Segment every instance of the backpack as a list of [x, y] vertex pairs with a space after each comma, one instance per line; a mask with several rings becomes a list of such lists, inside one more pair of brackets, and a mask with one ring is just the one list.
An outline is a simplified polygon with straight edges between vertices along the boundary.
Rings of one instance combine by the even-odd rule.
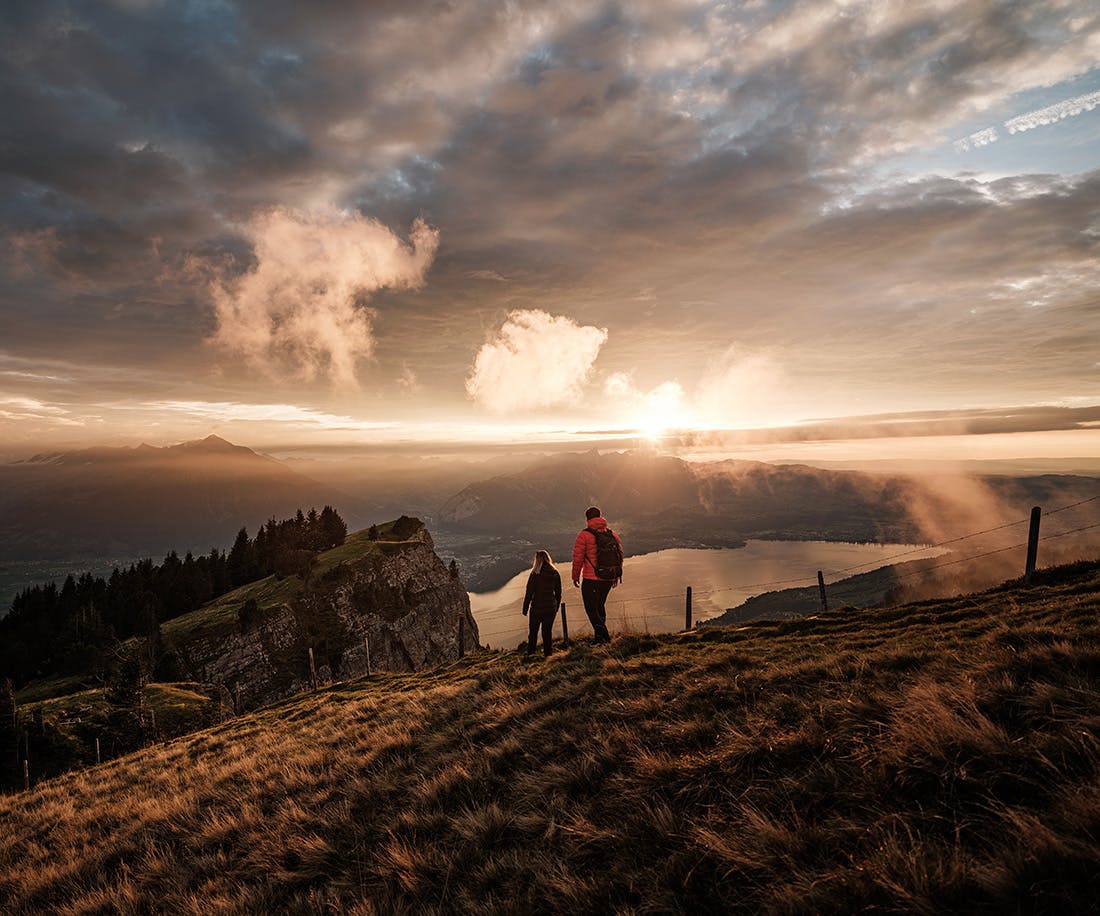
[[596, 553], [595, 574], [599, 579], [616, 580], [622, 577], [623, 569], [623, 553], [618, 540], [611, 529], [600, 531], [589, 528], [595, 538], [596, 544]]

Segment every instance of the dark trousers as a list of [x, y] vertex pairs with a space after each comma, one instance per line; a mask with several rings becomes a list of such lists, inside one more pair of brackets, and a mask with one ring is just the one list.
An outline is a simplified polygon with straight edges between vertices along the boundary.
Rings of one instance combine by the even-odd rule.
[[557, 610], [556, 606], [540, 609], [533, 607], [529, 610], [529, 632], [527, 654], [533, 654], [537, 646], [539, 631], [541, 627], [543, 645], [543, 655], [550, 656], [552, 649], [552, 637], [553, 625]]
[[598, 643], [610, 641], [610, 636], [606, 626], [606, 601], [613, 584], [612, 580], [601, 580], [583, 579], [581, 589], [584, 608], [594, 632], [594, 641]]

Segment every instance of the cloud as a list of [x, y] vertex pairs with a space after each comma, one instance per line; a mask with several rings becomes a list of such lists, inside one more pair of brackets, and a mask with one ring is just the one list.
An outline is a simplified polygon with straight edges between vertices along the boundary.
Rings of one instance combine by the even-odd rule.
[[356, 365], [373, 353], [373, 313], [365, 304], [372, 293], [382, 288], [415, 288], [422, 285], [438, 244], [438, 232], [419, 219], [412, 226], [410, 246], [380, 224], [357, 213], [306, 212], [273, 207], [254, 216], [245, 229], [254, 246], [255, 263], [242, 277], [217, 279], [212, 289], [218, 325], [212, 342], [244, 357], [251, 366], [273, 376], [289, 369], [305, 380], [327, 375], [336, 385], [357, 385]]
[[799, 419], [792, 399], [787, 372], [777, 359], [766, 353], [754, 351], [734, 343], [709, 363], [695, 393], [695, 400], [699, 414], [709, 425], [721, 427], [747, 427], [777, 425]]
[[[1032, 143], [1009, 150], [1010, 132], [997, 121], [992, 157], [1033, 150], [1024, 174], [1004, 183], [915, 179], [906, 166], [886, 190], [865, 166], [894, 167], [883, 155], [914, 153], [987, 123], [1023, 92], [1053, 99], [1090, 89], [1100, 41], [1095, 1], [817, 0], [723, 4], [666, 0], [626, 5], [461, 3], [243, 3], [87, 5], [11, 4], [0, 10], [0, 103], [8, 116], [0, 131], [0, 300], [7, 349], [117, 367], [200, 398], [295, 400], [295, 377], [347, 379], [375, 348], [374, 376], [391, 391], [407, 363], [424, 387], [407, 395], [441, 410], [470, 410], [462, 387], [442, 380], [470, 375], [469, 358], [485, 341], [470, 312], [504, 315], [514, 307], [584, 315], [585, 324], [615, 329], [616, 348], [599, 356], [605, 372], [640, 366], [656, 342], [694, 410], [699, 396], [699, 355], [730, 336], [783, 355], [796, 383], [830, 412], [1019, 398], [1039, 385], [1045, 398], [1093, 388], [1097, 339], [1091, 267], [1097, 257], [1098, 176], [1042, 176], [1065, 166]], [[348, 295], [334, 308], [325, 296], [282, 309], [262, 280], [278, 267], [292, 279], [313, 262], [275, 250], [255, 262], [238, 229], [258, 207], [297, 216], [300, 240], [319, 244], [344, 228], [339, 207], [367, 213], [401, 233], [423, 212], [448, 240], [424, 293], [368, 297], [374, 283], [337, 282]], [[206, 285], [178, 268], [189, 257], [211, 266], [222, 256], [250, 273], [221, 272], [217, 338], [229, 349], [204, 348]], [[734, 393], [717, 369], [707, 409], [734, 422], [772, 391]], [[211, 389], [208, 362], [227, 353], [286, 382], [223, 373]], [[1018, 129], [1088, 109], [1089, 95], [1021, 116]], [[1023, 338], [1037, 344], [1010, 380], [1000, 369]], [[90, 397], [113, 397], [123, 382], [79, 386]], [[1018, 279], [1039, 275], [1045, 283], [1017, 290]], [[992, 134], [964, 136], [971, 150]], [[420, 264], [402, 275], [424, 282]]]
[[496, 271], [485, 269], [478, 269], [476, 270], [470, 270], [466, 272], [466, 277], [470, 279], [491, 281], [498, 282], [507, 282], [507, 278]]
[[513, 310], [500, 328], [479, 350], [466, 384], [467, 394], [485, 408], [498, 413], [549, 406], [579, 400], [597, 355], [608, 337], [607, 329], [580, 325], [568, 317], [551, 315], [541, 310]]
[[620, 371], [609, 374], [604, 383], [604, 391], [613, 405], [617, 416], [625, 423], [636, 427], [647, 433], [658, 433], [669, 428], [685, 428], [694, 424], [693, 412], [687, 402], [683, 386], [676, 380], [663, 381], [647, 391], [639, 389], [632, 374]]
[[168, 400], [146, 402], [139, 405], [139, 409], [182, 414], [201, 420], [227, 423], [240, 421], [285, 424], [300, 427], [308, 427], [368, 430], [393, 428], [397, 424], [381, 422], [365, 422], [348, 416], [336, 415], [306, 407], [284, 403], [257, 403]]
[[[1057, 103], [1016, 116], [1004, 122], [1004, 128], [1012, 135], [1028, 131], [1038, 127], [1056, 123], [1067, 118], [1076, 117], [1100, 106], [1100, 90], [1064, 100]], [[998, 134], [995, 127], [988, 127], [953, 142], [956, 152], [965, 152], [997, 142]]]
[[397, 380], [398, 385], [407, 393], [412, 394], [420, 391], [423, 387], [416, 372], [406, 364], [403, 368]]
[[987, 146], [997, 141], [998, 135], [995, 128], [989, 127], [972, 133], [964, 138], [954, 141], [954, 147], [957, 152], [966, 152], [972, 149]]
[[737, 344], [733, 344], [709, 362], [695, 385], [687, 389], [677, 380], [666, 380], [647, 390], [638, 387], [632, 373], [617, 371], [609, 374], [604, 381], [604, 392], [627, 422], [649, 433], [671, 428], [748, 428], [760, 426], [776, 426], [797, 419], [787, 374], [781, 364], [773, 357]]
[[51, 424], [66, 426], [85, 426], [84, 420], [72, 417], [68, 409], [30, 397], [0, 393], [0, 420], [21, 421], [45, 421]]

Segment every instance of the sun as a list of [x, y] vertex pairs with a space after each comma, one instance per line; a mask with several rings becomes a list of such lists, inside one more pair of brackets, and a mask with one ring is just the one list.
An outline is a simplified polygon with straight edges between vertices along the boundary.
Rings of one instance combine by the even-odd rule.
[[639, 431], [645, 438], [656, 441], [671, 430], [688, 428], [693, 426], [692, 418], [685, 404], [682, 387], [675, 383], [667, 383], [654, 389], [645, 396], [639, 410], [635, 424]]

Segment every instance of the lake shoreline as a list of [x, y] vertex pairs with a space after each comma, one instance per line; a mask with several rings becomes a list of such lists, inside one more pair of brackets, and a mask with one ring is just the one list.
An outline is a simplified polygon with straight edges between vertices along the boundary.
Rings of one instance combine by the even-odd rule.
[[[671, 632], [684, 628], [686, 588], [693, 587], [693, 624], [721, 616], [747, 599], [793, 586], [816, 587], [817, 569], [824, 569], [829, 579], [850, 569], [867, 571], [888, 566], [888, 560], [900, 553], [916, 552], [931, 556], [937, 548], [927, 545], [817, 540], [751, 539], [743, 546], [735, 548], [696, 547], [667, 549], [626, 557], [624, 583], [608, 595], [608, 626], [615, 632]], [[470, 593], [471, 607], [485, 645], [515, 645], [526, 633], [526, 623], [520, 614], [527, 570], [521, 570], [500, 589]], [[563, 600], [567, 605], [570, 635], [590, 632], [578, 592], [568, 582], [570, 563], [555, 563], [563, 579]]]

